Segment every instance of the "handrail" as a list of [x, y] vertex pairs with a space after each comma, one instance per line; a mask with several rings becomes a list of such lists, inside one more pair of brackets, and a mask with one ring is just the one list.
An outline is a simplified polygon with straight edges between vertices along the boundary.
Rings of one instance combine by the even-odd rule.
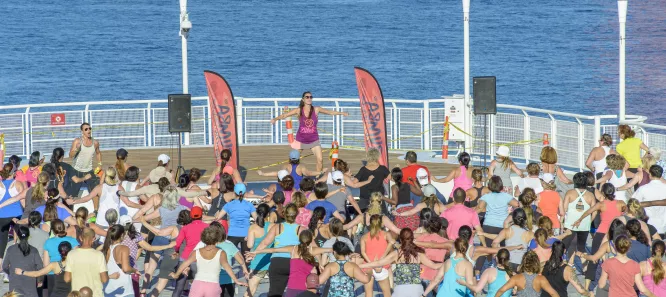
[[[129, 104], [138, 104], [161, 103], [167, 103], [167, 99], [154, 99], [150, 100], [128, 100], [106, 101], [75, 102], [53, 103], [31, 104], [14, 105], [0, 106], [0, 109], [18, 109], [29, 108], [52, 107], [74, 106], [97, 105], [106, 105]], [[208, 100], [208, 97], [192, 97], [192, 101]]]

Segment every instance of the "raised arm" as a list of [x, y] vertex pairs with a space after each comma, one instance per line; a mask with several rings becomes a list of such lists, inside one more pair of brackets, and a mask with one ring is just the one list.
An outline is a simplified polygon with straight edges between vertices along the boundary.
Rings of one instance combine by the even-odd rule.
[[431, 260], [423, 253], [418, 253], [418, 256], [421, 264], [425, 265], [427, 267], [435, 270], [441, 268], [441, 265], [442, 267], [443, 263], [435, 263]]
[[456, 173], [461, 169], [458, 168], [456, 168], [452, 170], [451, 171], [446, 177], [439, 179], [433, 176], [431, 178], [433, 181], [442, 183], [446, 183], [453, 180], [455, 177]]
[[461, 285], [465, 286], [473, 292], [475, 293], [479, 293], [485, 288], [486, 284], [490, 283], [490, 276], [491, 272], [495, 272], [496, 268], [491, 267], [491, 268], [485, 270], [477, 283], [473, 285], [461, 279], [457, 279], [456, 281]]
[[285, 118], [298, 115], [300, 111], [300, 108], [295, 108], [297, 109], [293, 109], [274, 118], [270, 121], [272, 126], [276, 122]]
[[207, 182], [208, 185], [212, 185], [215, 181], [216, 178], [219, 173], [220, 175], [220, 169], [219, 167], [215, 167], [207, 181]]
[[584, 218], [592, 214], [593, 212], [598, 211], [600, 210], [603, 204], [599, 203], [596, 204], [588, 209], [588, 210], [584, 212], [582, 216], [571, 225], [574, 227], [578, 227]]
[[422, 203], [418, 203], [416, 206], [409, 210], [401, 213], [397, 213], [396, 211], [393, 211], [393, 215], [396, 216], [411, 216], [419, 213], [422, 209], [426, 207], [425, 203], [421, 202]]
[[50, 272], [55, 270], [55, 266], [59, 265], [58, 264], [54, 262], [55, 263], [50, 263], [50, 264], [37, 271], [24, 271], [20, 268], [15, 268], [15, 274], [19, 275], [22, 273], [26, 276], [35, 278], [40, 277], [46, 275]]
[[[158, 246], [154, 246], [148, 243], [144, 240], [139, 242], [138, 241], [138, 245], [145, 250], [153, 252], [156, 252], [164, 250], [175, 247], [176, 242], [172, 241], [167, 245]], [[172, 227], [176, 227], [174, 226], [170, 226], [170, 228]], [[159, 236], [163, 236], [165, 235], [161, 235]]]
[[348, 113], [346, 112], [340, 112], [326, 109], [322, 107], [317, 107], [318, 112], [321, 113], [328, 115], [335, 116], [335, 115], [348, 116]]
[[258, 246], [256, 250], [261, 250], [273, 242], [278, 233], [278, 228], [281, 224], [273, 224], [275, 225], [271, 226], [268, 233]]

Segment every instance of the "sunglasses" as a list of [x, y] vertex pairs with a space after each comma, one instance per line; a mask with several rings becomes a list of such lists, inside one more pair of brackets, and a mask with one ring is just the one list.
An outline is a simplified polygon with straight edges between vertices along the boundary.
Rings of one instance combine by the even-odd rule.
[[84, 131], [90, 131], [93, 129], [89, 127], [90, 128], [84, 128]]
[[305, 99], [311, 99], [314, 97], [312, 96], [304, 96]]

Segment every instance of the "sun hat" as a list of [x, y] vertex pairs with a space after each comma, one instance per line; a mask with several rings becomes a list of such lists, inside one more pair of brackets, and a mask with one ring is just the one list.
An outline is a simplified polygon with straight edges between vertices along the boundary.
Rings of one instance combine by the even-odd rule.
[[499, 156], [505, 157], [509, 157], [510, 155], [510, 151], [509, 147], [505, 146], [502, 146], [498, 147], [496, 154]]
[[277, 175], [279, 181], [283, 181], [281, 180], [288, 175], [289, 175], [289, 172], [288, 171], [283, 169], [283, 170], [278, 171]]

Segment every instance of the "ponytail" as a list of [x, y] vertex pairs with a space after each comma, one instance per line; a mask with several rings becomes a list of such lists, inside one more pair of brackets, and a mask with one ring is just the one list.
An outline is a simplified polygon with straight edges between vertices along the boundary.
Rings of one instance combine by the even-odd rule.
[[263, 203], [259, 205], [258, 205], [256, 209], [257, 216], [255, 220], [255, 222], [258, 226], [263, 228], [265, 225], [265, 220], [268, 215], [270, 211], [270, 209], [268, 205], [264, 203]]
[[23, 256], [28, 256], [30, 253], [30, 249], [31, 247], [28, 242], [28, 239], [30, 235], [29, 228], [25, 226], [21, 225], [20, 226], [14, 230], [16, 230], [16, 234], [18, 238], [18, 243], [17, 245]]
[[548, 235], [547, 231], [544, 229], [540, 228], [536, 230], [536, 232], [534, 234], [535, 240], [537, 244], [541, 247], [545, 249], [551, 248], [551, 246], [546, 243], [546, 242]]
[[305, 230], [299, 234], [299, 243], [297, 247], [298, 253], [304, 261], [311, 265], [316, 265], [315, 257], [310, 253], [309, 247], [312, 242], [313, 238], [313, 233], [309, 230]]
[[499, 264], [503, 266], [505, 271], [509, 277], [512, 277], [514, 273], [512, 270], [509, 260], [510, 260], [510, 254], [508, 250], [504, 248], [503, 248], [498, 251], [496, 258], [497, 256], [498, 264]]
[[308, 225], [308, 229], [313, 232], [317, 229], [319, 222], [323, 220], [325, 216], [326, 212], [324, 207], [319, 206], [315, 208], [312, 212], [312, 217], [311, 215], [310, 221]]
[[85, 227], [85, 224], [87, 220], [89, 212], [87, 208], [83, 207], [79, 207], [81, 208], [78, 208], [75, 214], [75, 216], [76, 222], [78, 227], [83, 228]]
[[232, 154], [231, 150], [227, 149], [224, 149], [220, 154], [220, 173], [218, 174], [222, 174], [224, 170], [232, 155]]
[[50, 180], [49, 174], [47, 172], [43, 172], [39, 174], [37, 183], [34, 185], [31, 200], [32, 203], [37, 203], [40, 199], [43, 200], [46, 193], [46, 185]]
[[117, 158], [117, 160], [115, 164], [115, 168], [117, 173], [120, 180], [125, 180], [125, 171], [126, 173], [125, 165], [123, 160], [119, 158]]
[[501, 167], [502, 169], [506, 169], [511, 168], [514, 164], [513, 160], [510, 157], [506, 156], [501, 156], [502, 159], [501, 164], [502, 164]]
[[464, 152], [460, 154], [458, 158], [459, 163], [465, 167], [467, 169], [469, 168], [469, 164], [471, 160], [471, 159], [470, 155], [466, 152]]
[[664, 280], [665, 273], [662, 261], [666, 247], [664, 242], [660, 240], [653, 242], [652, 249], [652, 274], [653, 280], [656, 285], [659, 285], [660, 282]]

